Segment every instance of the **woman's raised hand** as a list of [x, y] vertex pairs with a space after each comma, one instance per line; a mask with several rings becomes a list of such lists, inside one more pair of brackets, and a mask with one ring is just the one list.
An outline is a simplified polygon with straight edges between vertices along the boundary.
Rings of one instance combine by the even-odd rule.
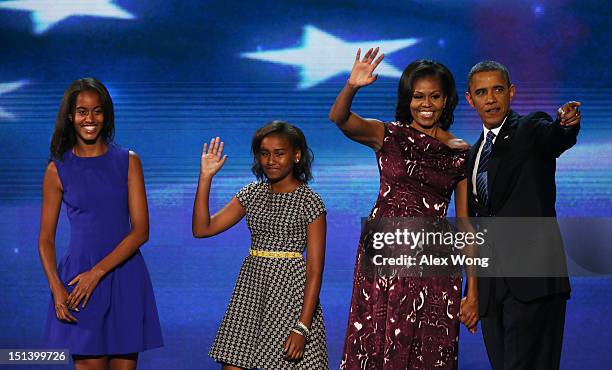
[[358, 88], [372, 84], [378, 78], [378, 74], [373, 75], [372, 73], [384, 58], [384, 54], [382, 54], [375, 60], [377, 53], [378, 55], [379, 48], [374, 49], [370, 49], [361, 60], [361, 50], [358, 49], [353, 67], [349, 79], [348, 84], [354, 88]]
[[221, 155], [224, 147], [224, 142], [221, 142], [219, 137], [211, 139], [209, 146], [208, 144], [204, 143], [201, 159], [200, 175], [204, 176], [213, 177], [221, 168], [227, 159], [227, 155]]

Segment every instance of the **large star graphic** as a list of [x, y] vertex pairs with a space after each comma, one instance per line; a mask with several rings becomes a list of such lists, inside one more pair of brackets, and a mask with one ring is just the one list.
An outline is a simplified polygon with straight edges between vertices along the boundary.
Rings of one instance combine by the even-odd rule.
[[[363, 56], [368, 49], [378, 47], [386, 55], [396, 51], [413, 45], [419, 42], [419, 38], [412, 38], [389, 40], [366, 41], [348, 42], [318, 29], [311, 25], [305, 25], [301, 47], [274, 50], [241, 53], [241, 56], [246, 58], [283, 64], [299, 67], [301, 79], [297, 88], [310, 88], [340, 73], [350, 72], [357, 49], [361, 48]], [[380, 76], [395, 77], [400, 77], [402, 72], [385, 60], [383, 60], [376, 70]]]
[[135, 18], [132, 14], [112, 3], [112, 0], [66, 0], [62, 1], [50, 0], [15, 0], [13, 1], [4, 1], [0, 2], [0, 8], [18, 10], [30, 11], [35, 33], [40, 34], [44, 33], [57, 23], [71, 16], [88, 16], [127, 19], [131, 19]]
[[[0, 83], [0, 95], [6, 94], [16, 90], [22, 87], [29, 82], [26, 80], [17, 81], [5, 83]], [[1, 107], [0, 108], [0, 119], [13, 119], [14, 115], [10, 113]]]

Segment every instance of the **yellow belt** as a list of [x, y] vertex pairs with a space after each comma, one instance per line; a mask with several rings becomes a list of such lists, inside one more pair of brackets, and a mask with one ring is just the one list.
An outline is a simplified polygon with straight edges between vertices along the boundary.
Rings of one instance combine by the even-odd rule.
[[250, 255], [253, 256], [271, 258], [298, 258], [302, 257], [302, 254], [297, 252], [279, 251], [256, 250], [250, 249]]

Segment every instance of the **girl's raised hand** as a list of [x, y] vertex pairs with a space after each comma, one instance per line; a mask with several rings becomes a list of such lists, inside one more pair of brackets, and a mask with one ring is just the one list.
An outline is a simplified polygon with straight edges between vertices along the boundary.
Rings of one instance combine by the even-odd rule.
[[220, 138], [217, 137], [210, 140], [210, 145], [204, 144], [201, 159], [201, 163], [200, 172], [201, 176], [205, 176], [212, 177], [219, 171], [227, 159], [227, 155], [221, 155], [224, 147], [224, 142], [220, 142]]
[[372, 75], [372, 74], [376, 67], [380, 64], [384, 57], [383, 53], [375, 60], [377, 53], [378, 55], [379, 47], [375, 49], [370, 49], [360, 61], [360, 56], [361, 50], [358, 49], [353, 67], [349, 79], [348, 84], [354, 88], [358, 88], [372, 84], [377, 78], [379, 74]]

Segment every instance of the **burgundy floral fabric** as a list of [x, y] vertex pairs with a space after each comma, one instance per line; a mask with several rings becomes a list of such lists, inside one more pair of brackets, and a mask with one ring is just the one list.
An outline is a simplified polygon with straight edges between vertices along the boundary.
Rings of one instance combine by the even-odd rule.
[[[364, 272], [361, 260], [364, 256], [360, 245], [357, 253], [352, 296], [341, 367], [347, 369], [393, 370], [398, 369], [455, 369], [457, 365], [459, 322], [458, 315], [461, 296], [461, 276], [409, 277], [387, 276], [373, 276]], [[452, 149], [436, 139], [406, 125], [396, 122], [385, 124], [384, 146], [376, 153], [380, 175], [380, 189], [377, 201], [369, 217], [445, 217], [452, 193], [458, 182], [466, 177], [467, 151]]]

